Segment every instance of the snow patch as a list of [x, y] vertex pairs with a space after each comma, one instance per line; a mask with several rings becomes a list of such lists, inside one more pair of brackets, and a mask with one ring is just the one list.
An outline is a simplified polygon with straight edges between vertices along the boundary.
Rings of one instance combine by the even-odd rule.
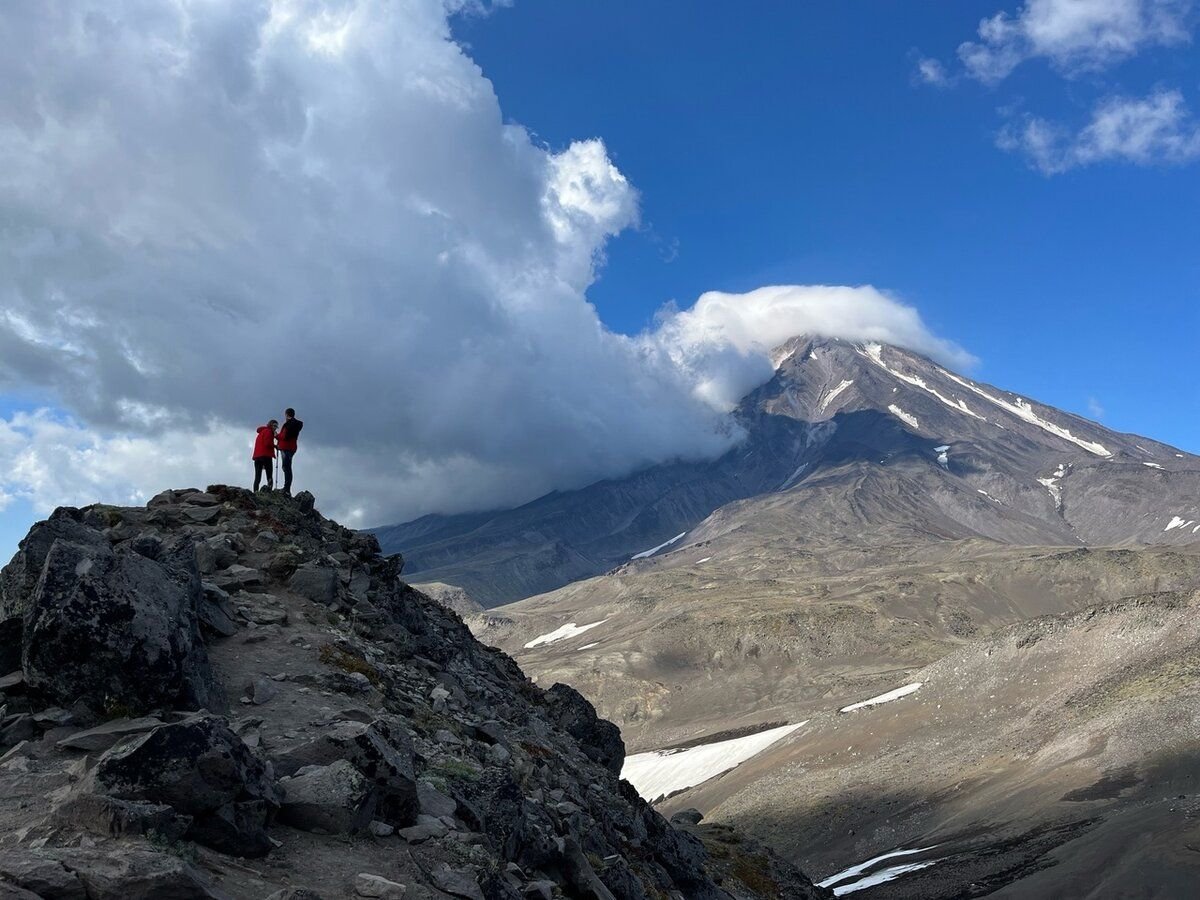
[[562, 626], [554, 631], [538, 636], [524, 645], [524, 649], [531, 649], [539, 646], [546, 645], [577, 636], [605, 623], [610, 619], [607, 619], [581, 626], [579, 626], [572, 622]]
[[1164, 528], [1164, 532], [1168, 532], [1177, 528], [1182, 528], [1187, 527], [1190, 523], [1186, 520], [1178, 516], [1173, 516], [1168, 525]]
[[657, 546], [634, 555], [629, 559], [636, 560], [651, 557], [659, 551], [678, 542], [688, 533], [685, 531], [668, 540]]
[[803, 463], [791, 474], [779, 488], [780, 491], [788, 489], [808, 468], [808, 463]]
[[913, 416], [905, 412], [894, 403], [887, 408], [891, 413], [912, 427], [919, 429], [920, 427], [918, 420]]
[[701, 559], [696, 562], [697, 565], [710, 561], [713, 557], [709, 556]]
[[643, 798], [650, 801], [702, 783], [736, 767], [805, 725], [806, 721], [771, 729], [751, 735], [683, 749], [656, 751], [634, 755], [627, 758], [620, 776], [629, 781]]
[[889, 852], [850, 867], [818, 883], [819, 887], [826, 888], [859, 875], [879, 863], [889, 859], [922, 853], [935, 849], [938, 845], [932, 845], [924, 848], [908, 849]]
[[1166, 468], [1159, 464], [1151, 462], [1143, 462], [1142, 465], [1152, 468], [1162, 470]]
[[948, 378], [1015, 416], [1049, 433], [1074, 444], [1095, 455], [1107, 458], [1113, 454], [1099, 443], [1085, 440], [1074, 435], [1067, 429], [1038, 416], [1029, 402], [1018, 397], [1014, 404], [1002, 398], [994, 396], [975, 385], [943, 369], [942, 371]]
[[985, 490], [981, 489], [977, 489], [977, 492], [985, 497], [989, 500], [993, 502], [998, 504], [1003, 505], [1001, 501], [991, 495]]
[[922, 687], [923, 683], [913, 683], [888, 692], [848, 706], [841, 709], [840, 713], [846, 713], [860, 709], [889, 702], [913, 693]]
[[599, 646], [600, 642], [592, 642], [594, 643], [589, 643], [578, 648], [577, 647], [577, 652], [586, 650], [594, 648]]
[[838, 897], [860, 891], [870, 887], [889, 882], [905, 874], [921, 870], [934, 865], [936, 860], [902, 864], [877, 871], [851, 884], [833, 888], [834, 897]]
[[[868, 344], [864, 348], [868, 357], [892, 376], [926, 392], [951, 409], [982, 421], [987, 421], [972, 410], [961, 400], [954, 400], [942, 394], [919, 377], [904, 374], [886, 365], [881, 359], [881, 348], [876, 344]], [[894, 388], [893, 393], [899, 390]]]
[[847, 388], [853, 384], [853, 380], [843, 380], [839, 385], [824, 396], [819, 405], [819, 411], [824, 412], [835, 398]]
[[942, 445], [934, 448], [934, 451], [937, 455], [937, 462], [945, 468], [948, 468], [948, 452], [950, 448], [949, 445]]

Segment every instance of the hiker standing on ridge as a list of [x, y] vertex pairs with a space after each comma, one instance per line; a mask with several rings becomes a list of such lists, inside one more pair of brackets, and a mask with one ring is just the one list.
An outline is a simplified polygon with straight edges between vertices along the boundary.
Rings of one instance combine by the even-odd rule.
[[282, 468], [284, 476], [283, 492], [290, 497], [293, 477], [292, 460], [297, 450], [297, 442], [304, 423], [295, 417], [295, 410], [289, 407], [285, 412], [285, 420], [278, 433], [277, 444], [282, 460]]
[[267, 425], [258, 427], [252, 455], [255, 469], [254, 486], [253, 490], [256, 494], [259, 490], [261, 476], [265, 473], [266, 490], [273, 490], [273, 463], [275, 456], [275, 443], [278, 421], [272, 418]]

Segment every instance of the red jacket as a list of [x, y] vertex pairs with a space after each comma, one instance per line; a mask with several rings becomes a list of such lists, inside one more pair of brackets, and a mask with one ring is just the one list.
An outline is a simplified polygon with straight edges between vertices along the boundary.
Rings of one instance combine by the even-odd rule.
[[269, 426], [260, 426], [257, 430], [257, 435], [254, 446], [252, 459], [275, 458], [275, 445], [274, 436]]

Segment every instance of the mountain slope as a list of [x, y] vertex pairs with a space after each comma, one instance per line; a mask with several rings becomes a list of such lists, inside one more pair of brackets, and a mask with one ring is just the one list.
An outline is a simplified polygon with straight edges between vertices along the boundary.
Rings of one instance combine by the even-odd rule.
[[1114, 433], [1103, 426], [955, 374], [919, 355], [895, 347], [799, 337], [779, 349], [776, 376], [745, 399], [735, 415], [747, 438], [735, 449], [714, 462], [668, 464], [571, 492], [551, 494], [516, 510], [452, 517], [431, 517], [376, 531], [385, 549], [403, 552], [422, 579], [459, 585], [487, 607], [519, 599], [609, 570], [667, 542], [671, 551], [708, 538], [737, 515], [708, 516], [728, 505], [781, 492], [788, 497], [787, 528], [802, 524], [816, 542], [823, 534], [871, 545], [882, 535], [932, 540], [982, 538], [1014, 545], [1133, 546], [1147, 544], [1184, 545], [1200, 538], [1200, 459], [1148, 439]]

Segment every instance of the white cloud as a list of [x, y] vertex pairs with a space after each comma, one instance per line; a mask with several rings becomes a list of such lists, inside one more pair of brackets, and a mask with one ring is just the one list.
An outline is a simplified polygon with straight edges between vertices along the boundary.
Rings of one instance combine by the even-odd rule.
[[204, 0], [147, 6], [134, 0], [49, 0], [0, 6], [0, 374], [0, 388], [53, 395], [65, 413], [19, 414], [0, 421], [0, 491], [46, 509], [61, 502], [137, 501], [164, 487], [245, 480], [253, 426], [293, 404], [307, 423], [297, 468], [301, 486], [314, 488], [325, 510], [363, 524], [524, 500], [669, 458], [715, 456], [738, 437], [722, 414], [738, 391], [769, 375], [762, 349], [800, 330], [834, 330], [955, 355], [926, 331], [915, 312], [868, 288], [772, 288], [740, 298], [713, 294], [634, 339], [608, 332], [585, 297], [609, 238], [638, 221], [638, 195], [598, 139], [549, 150], [505, 120], [490, 82], [451, 36], [450, 13], [493, 6], [472, 0], [273, 0]]
[[951, 80], [947, 73], [945, 66], [937, 59], [926, 57], [917, 58], [915, 73], [917, 80], [925, 84], [941, 87], [949, 86]]
[[1093, 419], [1098, 420], [1102, 419], [1106, 413], [1105, 409], [1099, 401], [1094, 397], [1088, 397], [1086, 403], [1088, 413]]
[[1088, 124], [1075, 133], [1036, 117], [1029, 117], [1002, 129], [998, 141], [1001, 148], [1023, 153], [1035, 168], [1047, 175], [1058, 174], [1074, 168], [1109, 161], [1118, 161], [1142, 165], [1179, 165], [1200, 158], [1200, 125], [1189, 111], [1181, 93], [1176, 90], [1158, 90], [1144, 98], [1112, 97], [1096, 105]]
[[1148, 46], [1182, 44], [1189, 40], [1188, 22], [1191, 0], [1028, 0], [1015, 14], [1002, 11], [980, 22], [977, 41], [968, 41], [959, 46], [958, 55], [969, 75], [987, 82], [1001, 81], [1026, 59], [1043, 58], [1068, 74], [1101, 69], [1133, 56]]

